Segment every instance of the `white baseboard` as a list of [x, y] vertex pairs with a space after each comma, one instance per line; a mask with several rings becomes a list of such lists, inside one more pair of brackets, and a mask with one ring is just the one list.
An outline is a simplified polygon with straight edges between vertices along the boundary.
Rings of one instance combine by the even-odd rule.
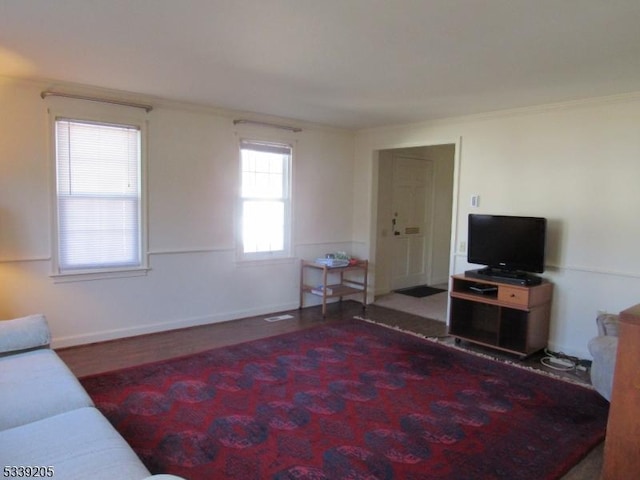
[[54, 337], [51, 342], [52, 348], [57, 349], [124, 338], [179, 329], [217, 323], [244, 318], [270, 314], [297, 309], [299, 306], [298, 302], [289, 304], [275, 305], [232, 312], [228, 312], [197, 317], [178, 319], [170, 321], [126, 328], [115, 329], [70, 336]]

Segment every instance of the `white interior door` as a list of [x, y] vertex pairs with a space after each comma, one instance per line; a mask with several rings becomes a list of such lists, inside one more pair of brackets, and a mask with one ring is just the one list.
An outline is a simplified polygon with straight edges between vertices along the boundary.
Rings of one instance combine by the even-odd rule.
[[396, 289], [429, 283], [429, 270], [428, 262], [430, 250], [431, 235], [433, 183], [433, 164], [431, 160], [413, 158], [402, 156], [394, 156], [393, 165], [391, 222], [392, 226], [391, 251], [391, 288]]

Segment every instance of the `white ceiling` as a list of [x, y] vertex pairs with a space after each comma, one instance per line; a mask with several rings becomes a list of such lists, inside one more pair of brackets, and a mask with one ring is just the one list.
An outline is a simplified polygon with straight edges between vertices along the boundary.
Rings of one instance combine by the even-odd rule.
[[411, 122], [590, 97], [640, 91], [640, 0], [0, 0], [0, 75], [52, 79], [145, 94], [222, 108], [255, 112], [349, 128], [359, 128]]

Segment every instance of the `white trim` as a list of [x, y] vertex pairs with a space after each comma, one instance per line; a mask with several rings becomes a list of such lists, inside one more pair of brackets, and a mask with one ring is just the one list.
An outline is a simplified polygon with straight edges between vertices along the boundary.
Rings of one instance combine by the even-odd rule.
[[551, 264], [545, 264], [545, 270], [549, 272], [553, 272], [553, 270], [560, 270], [602, 275], [633, 278], [640, 279], [640, 273], [625, 272], [619, 271], [602, 269], [598, 268], [586, 267], [570, 265], [564, 266], [558, 266]]
[[565, 110], [572, 110], [597, 106], [640, 101], [640, 91], [635, 92], [595, 97], [586, 97], [582, 99], [549, 103], [483, 112], [475, 114], [452, 116], [385, 126], [357, 129], [355, 130], [357, 134], [371, 134], [379, 132], [389, 132], [414, 128], [422, 128], [426, 127], [494, 120], [495, 119], [533, 115]]
[[236, 259], [235, 263], [237, 267], [259, 267], [273, 265], [290, 264], [299, 261], [299, 257], [289, 256], [275, 256], [272, 258], [264, 258], [264, 257], [256, 259]]
[[178, 248], [160, 249], [147, 251], [147, 255], [176, 255], [187, 254], [210, 253], [214, 253], [233, 252], [236, 250], [232, 247], [195, 247], [191, 248]]
[[[261, 122], [276, 123], [294, 123], [301, 128], [321, 130], [331, 132], [350, 132], [356, 134], [381, 131], [388, 131], [410, 127], [420, 127], [426, 125], [436, 125], [495, 118], [534, 113], [541, 113], [561, 109], [571, 109], [602, 105], [640, 101], [640, 90], [626, 93], [609, 95], [601, 95], [574, 100], [542, 103], [538, 105], [491, 111], [477, 114], [452, 116], [428, 120], [421, 120], [399, 124], [370, 127], [340, 127], [324, 123], [299, 120], [290, 118], [211, 106], [123, 90], [111, 89], [85, 84], [62, 81], [56, 81], [56, 88], [64, 89], [66, 92], [81, 95], [108, 96], [130, 102], [142, 102], [153, 103], [153, 111], [148, 114], [153, 116], [159, 109], [188, 111], [198, 113], [207, 113], [228, 118], [231, 123], [236, 116]], [[0, 75], [1, 78], [36, 86], [41, 89], [51, 88], [51, 82], [33, 78], [22, 78], [6, 75]]]
[[[615, 270], [610, 270], [594, 267], [590, 267], [570, 265], [558, 265], [547, 263], [545, 263], [545, 272], [539, 275], [543, 275], [546, 273], [552, 273], [556, 271], [579, 272], [591, 274], [640, 279], [640, 273], [627, 272]], [[460, 258], [466, 261], [467, 257], [466, 253], [455, 253], [453, 258]]]
[[[545, 273], [551, 273], [555, 270], [559, 271], [576, 272], [599, 275], [640, 279], [640, 273], [637, 273], [569, 265], [565, 266], [550, 264], [545, 265]], [[232, 253], [236, 250], [232, 248], [205, 248], [183, 249], [176, 249], [158, 250], [147, 252], [147, 255], [176, 255], [210, 253]], [[47, 262], [51, 261], [51, 256], [34, 257], [6, 258], [0, 258], [0, 264], [42, 262]], [[342, 242], [332, 242], [310, 243], [295, 245], [293, 249], [340, 244], [364, 244], [364, 242], [358, 242], [344, 241]], [[284, 263], [297, 260], [300, 256], [292, 255], [293, 256], [280, 258], [277, 263]], [[252, 265], [260, 265], [266, 263], [262, 261], [238, 261], [237, 264]], [[84, 274], [71, 274], [65, 275], [49, 274], [53, 278], [60, 278], [66, 276], [81, 276]], [[460, 258], [466, 260], [466, 254], [456, 253], [451, 258]], [[451, 268], [451, 273], [455, 273], [454, 264]], [[148, 266], [145, 270], [152, 270]], [[130, 269], [124, 271], [134, 271]]]
[[51, 274], [50, 276], [54, 281], [54, 283], [68, 283], [84, 281], [89, 281], [119, 278], [126, 278], [142, 276], [146, 276], [150, 268], [146, 267], [139, 267], [135, 268], [113, 269], [107, 270], [85, 271], [74, 273], [66, 272], [62, 274]]
[[164, 322], [155, 323], [150, 325], [126, 327], [79, 335], [71, 335], [60, 337], [54, 337], [51, 342], [52, 348], [56, 349], [129, 337], [140, 335], [163, 332], [178, 329], [224, 322], [285, 311], [293, 310], [299, 308], [298, 302], [261, 307], [218, 314], [212, 314], [203, 316], [175, 319]]
[[358, 242], [350, 240], [346, 240], [344, 241], [331, 241], [308, 243], [303, 243], [295, 245], [294, 248], [316, 247], [319, 246], [331, 246], [341, 244], [360, 244], [364, 245], [366, 242]]
[[[149, 250], [146, 252], [147, 256], [175, 255], [210, 253], [235, 253], [235, 247], [213, 247], [201, 246], [203, 247], [181, 248], [174, 247], [170, 248]], [[364, 245], [366, 242], [355, 242], [348, 239], [343, 241], [308, 243], [304, 243], [293, 245], [291, 257], [284, 257], [280, 259], [286, 261], [290, 259], [297, 259], [299, 255], [296, 255], [297, 250], [301, 248], [319, 247], [341, 245]], [[36, 256], [10, 257], [0, 258], [0, 264], [5, 263], [23, 263], [30, 262], [51, 261], [52, 257], [49, 253], [48, 255]], [[246, 262], [251, 264], [251, 261]]]
[[[454, 158], [453, 187], [452, 195], [453, 193], [451, 216], [452, 220], [450, 240], [449, 277], [455, 272], [456, 260], [455, 262], [458, 242], [457, 243], [460, 215], [459, 196], [461, 172], [461, 164], [463, 137], [460, 135], [455, 143]], [[450, 313], [451, 307], [451, 299], [449, 295], [447, 300], [446, 319], [447, 327], [449, 324]], [[446, 283], [449, 284], [449, 278], [447, 278]]]

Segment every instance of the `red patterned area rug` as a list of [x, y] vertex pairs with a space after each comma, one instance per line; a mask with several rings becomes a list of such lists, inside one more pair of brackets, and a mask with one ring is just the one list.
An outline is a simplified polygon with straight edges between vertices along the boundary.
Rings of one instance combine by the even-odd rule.
[[556, 479], [565, 473], [604, 438], [609, 405], [593, 390], [365, 322], [355, 321], [318, 327], [175, 359], [85, 378], [81, 381], [101, 410], [154, 473], [173, 473], [191, 480], [219, 479], [386, 479]]

